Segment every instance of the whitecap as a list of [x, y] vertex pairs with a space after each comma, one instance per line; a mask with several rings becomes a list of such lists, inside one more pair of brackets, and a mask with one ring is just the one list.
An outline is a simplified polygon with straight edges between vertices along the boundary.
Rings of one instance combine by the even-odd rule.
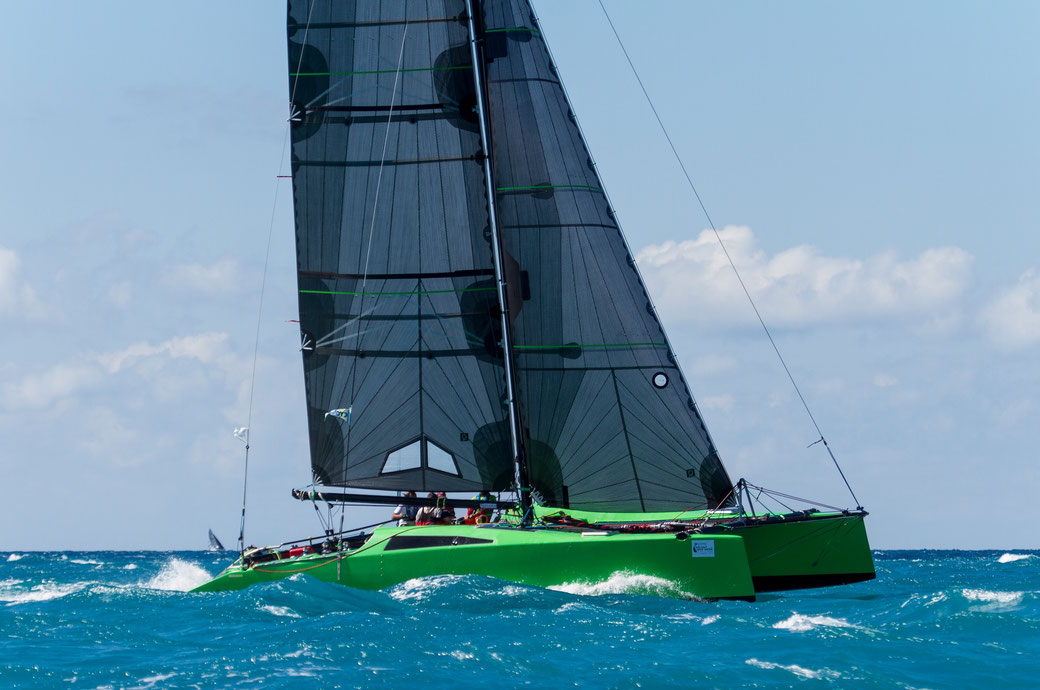
[[387, 593], [394, 599], [400, 601], [416, 600], [421, 601], [438, 590], [452, 585], [462, 580], [464, 576], [456, 575], [440, 575], [427, 577], [410, 579], [391, 588]]
[[131, 563], [132, 564], [128, 564], [123, 567], [124, 570], [134, 570], [138, 568], [139, 567], [135, 564]]
[[265, 605], [260, 607], [260, 609], [278, 617], [301, 618], [301, 616], [287, 607], [281, 606]]
[[196, 564], [173, 557], [164, 563], [159, 573], [147, 581], [142, 583], [141, 586], [151, 589], [171, 591], [188, 591], [212, 579], [211, 575], [204, 569]]
[[967, 600], [980, 603], [983, 605], [971, 607], [975, 611], [999, 611], [1011, 609], [1018, 606], [1022, 601], [1025, 592], [1017, 591], [1008, 592], [977, 589], [964, 589], [961, 593]]
[[787, 671], [799, 677], [809, 679], [813, 679], [836, 678], [841, 677], [839, 673], [829, 669], [814, 670], [806, 668], [793, 664], [787, 665], [771, 662], [761, 661], [755, 658], [750, 658], [745, 661], [746, 664], [759, 668], [767, 670], [780, 669]]
[[152, 676], [139, 679], [138, 682], [144, 685], [133, 686], [136, 688], [149, 688], [153, 687], [157, 684], [169, 679], [177, 675], [176, 671], [165, 674], [159, 674]]
[[473, 653], [467, 652], [460, 650], [454, 650], [448, 654], [453, 658], [457, 660], [468, 660], [476, 658]]
[[649, 594], [661, 596], [688, 598], [693, 598], [691, 594], [686, 593], [675, 583], [669, 580], [654, 576], [633, 573], [625, 571], [613, 573], [607, 580], [598, 582], [579, 581], [550, 586], [549, 589], [577, 595], [588, 596], [616, 595], [621, 594]]
[[7, 562], [15, 562], [24, 558], [26, 554], [11, 553], [7, 558]]
[[844, 619], [825, 616], [806, 616], [795, 612], [788, 618], [773, 625], [773, 629], [779, 629], [788, 630], [794, 632], [804, 632], [812, 630], [818, 627], [847, 628], [858, 628]]
[[45, 583], [34, 586], [28, 590], [24, 589], [5, 588], [0, 594], [0, 602], [4, 602], [8, 606], [28, 603], [41, 602], [59, 598], [75, 593], [85, 588], [89, 583], [83, 582], [68, 584]]
[[1009, 563], [1027, 559], [1034, 557], [1030, 554], [1003, 553], [997, 560], [998, 563]]
[[704, 618], [700, 623], [705, 626], [712, 624], [720, 620], [720, 615], [714, 615]]
[[89, 565], [100, 566], [105, 563], [91, 559], [70, 559], [68, 562], [81, 565]]

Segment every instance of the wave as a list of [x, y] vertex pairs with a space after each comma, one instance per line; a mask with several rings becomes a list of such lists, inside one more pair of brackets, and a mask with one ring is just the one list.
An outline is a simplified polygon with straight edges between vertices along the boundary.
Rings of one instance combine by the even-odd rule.
[[779, 629], [788, 630], [794, 632], [806, 632], [820, 627], [839, 628], [848, 628], [859, 629], [859, 627], [850, 623], [845, 619], [826, 616], [807, 616], [795, 612], [788, 618], [773, 625], [773, 629]]
[[10, 606], [28, 603], [42, 602], [64, 597], [82, 590], [92, 583], [88, 582], [77, 582], [69, 584], [47, 583], [39, 584], [27, 589], [18, 588], [13, 586], [0, 589], [0, 601]]
[[414, 578], [401, 583], [390, 588], [386, 593], [393, 599], [399, 601], [422, 601], [428, 598], [438, 591], [462, 582], [467, 576], [455, 575], [441, 575], [419, 578]]
[[26, 554], [11, 553], [7, 558], [7, 562], [15, 562], [24, 558]]
[[755, 658], [751, 658], [744, 661], [748, 665], [767, 670], [780, 669], [787, 671], [801, 678], [811, 679], [840, 678], [840, 673], [827, 669], [823, 669], [816, 671], [793, 664], [789, 665], [785, 665], [773, 662], [761, 661]]
[[1032, 558], [1035, 557], [1031, 554], [1025, 554], [1005, 553], [997, 559], [997, 563], [1009, 563]]
[[1004, 611], [1012, 609], [1020, 605], [1025, 593], [1021, 591], [994, 591], [979, 589], [963, 589], [961, 593], [967, 601], [978, 602], [982, 605], [972, 607], [972, 610], [986, 612]]
[[141, 688], [150, 688], [177, 675], [176, 671], [171, 673], [159, 674], [153, 676], [140, 679], [136, 682], [144, 684], [134, 687]]
[[676, 598], [694, 599], [693, 595], [682, 590], [676, 583], [663, 578], [624, 571], [613, 573], [607, 580], [598, 582], [580, 581], [551, 586], [547, 589], [583, 596], [594, 596], [632, 594], [645, 594]]
[[212, 579], [212, 575], [197, 564], [173, 557], [163, 564], [158, 574], [145, 582], [141, 582], [141, 586], [149, 589], [186, 592]]
[[106, 564], [103, 562], [91, 559], [72, 559], [68, 561], [73, 564], [86, 565], [90, 565], [99, 566]]
[[300, 614], [296, 613], [286, 606], [262, 605], [259, 610], [265, 611], [279, 617], [301, 618]]

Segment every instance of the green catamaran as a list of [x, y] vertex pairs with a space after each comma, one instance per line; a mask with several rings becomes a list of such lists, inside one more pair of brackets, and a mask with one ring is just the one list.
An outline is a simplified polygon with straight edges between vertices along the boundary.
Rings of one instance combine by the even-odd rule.
[[296, 226], [300, 323], [314, 485], [296, 498], [327, 504], [398, 502], [394, 497], [346, 493], [343, 488], [512, 494], [516, 501], [439, 501], [502, 510], [491, 524], [378, 527], [370, 532], [326, 530], [326, 537], [249, 550], [199, 591], [234, 589], [299, 573], [359, 588], [382, 588], [411, 578], [441, 574], [478, 574], [542, 586], [605, 579], [619, 571], [663, 577], [694, 597], [751, 599], [759, 592], [849, 583], [875, 577], [861, 510], [762, 512], [753, 505], [750, 485], [731, 481], [699, 413], [609, 203], [528, 0], [290, 0], [288, 22], [292, 163]]

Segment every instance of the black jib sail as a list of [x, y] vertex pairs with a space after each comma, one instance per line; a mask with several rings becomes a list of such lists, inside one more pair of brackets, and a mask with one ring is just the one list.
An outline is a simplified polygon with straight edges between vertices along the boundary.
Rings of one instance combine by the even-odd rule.
[[520, 310], [515, 310], [514, 345], [517, 356], [517, 374], [532, 480], [548, 503], [595, 509], [656, 510], [719, 505], [732, 486], [685, 382], [610, 207], [534, 15], [526, 0], [490, 0], [484, 3], [488, 89], [492, 115], [496, 188], [504, 245], [526, 276], [529, 293]]
[[[667, 510], [719, 504], [731, 486], [674, 358], [607, 200], [530, 7], [525, 0], [475, 2], [490, 125], [494, 190], [486, 190], [464, 0], [368, 2], [293, 0], [289, 13], [289, 63], [301, 322], [313, 472], [320, 484], [392, 489], [442, 490], [505, 489], [513, 478], [502, 347], [513, 347], [522, 436], [531, 482], [544, 503], [594, 509]], [[513, 343], [503, 343], [496, 297], [487, 206], [490, 191], [497, 203]]]

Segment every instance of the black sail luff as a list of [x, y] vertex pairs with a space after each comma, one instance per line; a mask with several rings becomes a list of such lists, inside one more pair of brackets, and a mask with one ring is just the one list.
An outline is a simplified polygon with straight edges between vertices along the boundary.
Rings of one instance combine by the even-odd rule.
[[482, 3], [498, 207], [505, 250], [514, 262], [526, 292], [522, 304], [512, 308], [516, 372], [531, 481], [546, 503], [593, 509], [626, 510], [662, 510], [714, 506], [725, 500], [731, 484], [675, 359], [611, 209], [527, 0], [488, 0]]
[[513, 477], [503, 385], [501, 350], [494, 323], [498, 308], [494, 289], [479, 136], [472, 118], [472, 75], [463, 0], [389, 2], [295, 1], [289, 3], [289, 56], [293, 184], [296, 219], [299, 300], [312, 464], [315, 481], [322, 484], [387, 489], [446, 490], [505, 489]]

